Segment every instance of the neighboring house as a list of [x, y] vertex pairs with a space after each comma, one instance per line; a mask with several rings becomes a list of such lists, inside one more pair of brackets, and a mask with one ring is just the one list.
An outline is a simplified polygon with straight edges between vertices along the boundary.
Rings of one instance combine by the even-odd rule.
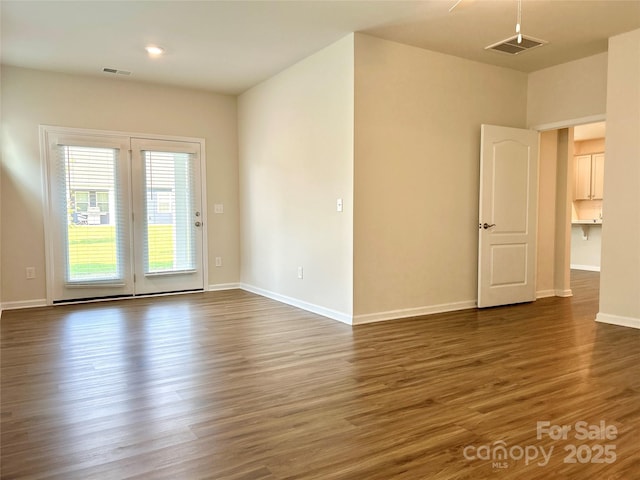
[[79, 186], [70, 191], [69, 202], [70, 211], [72, 212], [72, 223], [79, 225], [110, 225], [110, 198], [113, 198], [113, 192], [108, 190], [94, 190], [89, 187], [83, 187]]
[[170, 188], [156, 188], [150, 191], [147, 201], [147, 216], [149, 224], [173, 224], [174, 220], [175, 194]]
[[[97, 190], [95, 186], [83, 186], [75, 185], [71, 191], [68, 204], [70, 209], [72, 222], [78, 225], [113, 225], [113, 216], [109, 213], [115, 210], [114, 190], [106, 189]], [[174, 217], [175, 194], [170, 188], [156, 188], [149, 192], [146, 205], [148, 224], [172, 224]]]

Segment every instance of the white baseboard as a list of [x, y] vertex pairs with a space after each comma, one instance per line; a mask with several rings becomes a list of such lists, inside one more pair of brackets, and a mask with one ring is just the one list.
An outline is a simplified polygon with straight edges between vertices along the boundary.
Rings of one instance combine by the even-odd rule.
[[596, 317], [597, 322], [605, 323], [615, 325], [640, 329], [640, 318], [627, 317], [608, 314], [603, 313], [599, 312]]
[[314, 313], [351, 325], [352, 323], [352, 316], [349, 314], [337, 311], [301, 300], [290, 297], [273, 292], [254, 286], [242, 283], [241, 282], [240, 288], [249, 292], [257, 294], [286, 304]]
[[536, 292], [536, 299], [546, 298], [551, 297], [569, 297], [573, 296], [572, 289], [563, 290], [559, 290], [550, 289], [548, 290], [542, 290]]
[[47, 306], [46, 299], [36, 299], [32, 300], [17, 301], [5, 302], [2, 303], [2, 310], [10, 310], [19, 309], [40, 307]]
[[550, 290], [541, 290], [536, 292], [536, 299], [552, 297], [556, 296], [556, 290], [552, 289], [548, 289]]
[[559, 290], [555, 290], [555, 296], [562, 297], [569, 297], [573, 296], [572, 290], [570, 289], [563, 290], [557, 289]]
[[589, 265], [571, 264], [570, 267], [571, 269], [589, 271], [600, 272], [600, 266]]
[[477, 302], [474, 300], [444, 304], [396, 310], [359, 315], [354, 316], [280, 294], [247, 284], [241, 284], [240, 288], [249, 292], [257, 294], [314, 313], [351, 325], [363, 324], [384, 321], [413, 317], [446, 312], [476, 308]]
[[357, 315], [353, 317], [353, 324], [356, 325], [391, 320], [420, 316], [475, 308], [477, 307], [477, 302], [474, 300], [458, 302], [451, 303], [403, 309], [367, 314]]
[[[3, 302], [0, 306], [0, 311], [19, 309], [40, 307], [47, 306], [47, 302], [46, 299], [35, 299], [33, 300]], [[208, 285], [207, 291], [210, 291], [237, 289], [241, 288], [239, 283], [229, 283], [225, 284]], [[126, 297], [130, 299], [135, 297]], [[139, 296], [136, 298], [140, 298], [143, 296]]]
[[[47, 306], [47, 302], [46, 299], [36, 299], [32, 300], [4, 302], [0, 305], [0, 317], [2, 311], [20, 309], [40, 307]], [[241, 288], [239, 283], [228, 283], [226, 284], [221, 284], [209, 285], [207, 289], [209, 291], [216, 291], [236, 289]], [[146, 296], [141, 295], [136, 297], [126, 297], [129, 298], [142, 298]], [[182, 292], [176, 293], [177, 295], [182, 294]], [[71, 302], [74, 303], [84, 303], [82, 302]], [[110, 301], [113, 299], [109, 299], [106, 301]], [[97, 299], [92, 301], [98, 301]]]
[[241, 288], [240, 283], [225, 283], [223, 284], [213, 284], [208, 286], [207, 291], [221, 291], [226, 290], [239, 289]]

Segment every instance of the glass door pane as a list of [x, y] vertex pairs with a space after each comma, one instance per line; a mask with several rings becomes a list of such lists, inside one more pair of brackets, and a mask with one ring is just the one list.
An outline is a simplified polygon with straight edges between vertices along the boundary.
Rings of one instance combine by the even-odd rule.
[[135, 139], [132, 141], [133, 163], [134, 225], [136, 244], [135, 250], [136, 280], [135, 293], [154, 293], [197, 290], [204, 288], [202, 241], [202, 224], [199, 145], [183, 142], [158, 141]]
[[123, 253], [123, 240], [120, 235], [124, 229], [121, 224], [122, 216], [116, 211], [109, 217], [108, 202], [103, 204], [103, 210], [98, 207], [96, 199], [99, 192], [103, 198], [117, 197], [118, 191], [116, 180], [117, 174], [118, 150], [110, 148], [97, 148], [77, 146], [59, 146], [60, 173], [64, 175], [64, 196], [60, 198], [62, 204], [60, 209], [66, 212], [66, 283], [71, 284], [84, 284], [94, 282], [122, 282], [124, 273], [121, 257]]
[[55, 303], [69, 300], [133, 295], [133, 276], [130, 253], [128, 148], [130, 143], [127, 138], [74, 137], [51, 133], [49, 137], [49, 154], [48, 169], [50, 230], [52, 234], [49, 243], [53, 259], [51, 273], [53, 281], [51, 300]]
[[195, 225], [191, 220], [194, 216], [194, 188], [193, 161], [190, 154], [166, 152], [144, 151], [145, 200], [145, 227], [144, 251], [145, 275], [195, 271], [196, 267], [195, 237], [197, 233]]

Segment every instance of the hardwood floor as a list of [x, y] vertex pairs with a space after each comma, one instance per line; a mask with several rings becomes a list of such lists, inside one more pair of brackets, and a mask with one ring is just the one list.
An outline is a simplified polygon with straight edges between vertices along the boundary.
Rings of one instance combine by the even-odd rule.
[[[574, 272], [574, 298], [543, 298], [533, 304], [459, 312], [352, 327], [242, 291], [214, 292], [179, 296], [4, 312], [0, 327], [1, 393], [1, 479], [367, 479], [640, 479], [640, 331], [596, 322], [598, 273]], [[536, 438], [538, 421], [571, 426], [566, 439]], [[609, 427], [609, 439], [576, 439], [580, 423]], [[508, 455], [503, 459], [484, 459], [504, 445]], [[550, 459], [544, 465], [541, 447]]]

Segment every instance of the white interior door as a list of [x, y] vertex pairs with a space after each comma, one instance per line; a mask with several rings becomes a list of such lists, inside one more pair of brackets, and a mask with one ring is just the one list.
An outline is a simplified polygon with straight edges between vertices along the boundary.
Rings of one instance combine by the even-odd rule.
[[132, 139], [132, 181], [135, 247], [134, 252], [135, 294], [200, 290], [204, 288], [203, 262], [203, 217], [201, 193], [200, 156], [200, 143], [138, 139]]
[[535, 300], [535, 282], [538, 162], [538, 133], [534, 131], [482, 124], [479, 217], [478, 308], [526, 302]]

